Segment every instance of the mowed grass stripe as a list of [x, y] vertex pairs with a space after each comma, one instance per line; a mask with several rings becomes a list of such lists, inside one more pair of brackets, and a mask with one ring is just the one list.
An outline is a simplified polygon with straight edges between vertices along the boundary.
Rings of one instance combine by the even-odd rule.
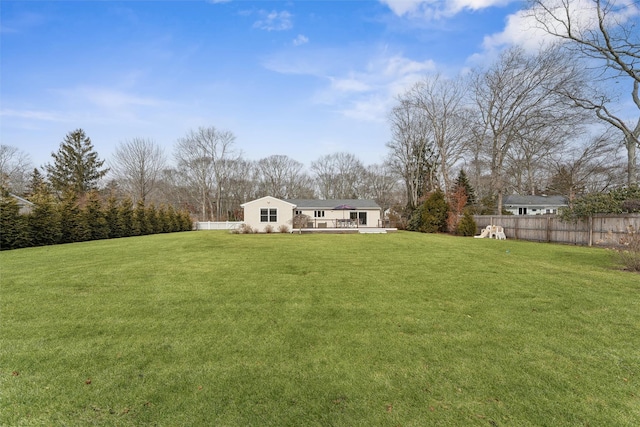
[[236, 235], [217, 232], [192, 232], [0, 252], [2, 275], [0, 307], [0, 425], [272, 425], [276, 426], [471, 425], [640, 425], [640, 294], [640, 276], [618, 270], [609, 250], [409, 233], [378, 235]]

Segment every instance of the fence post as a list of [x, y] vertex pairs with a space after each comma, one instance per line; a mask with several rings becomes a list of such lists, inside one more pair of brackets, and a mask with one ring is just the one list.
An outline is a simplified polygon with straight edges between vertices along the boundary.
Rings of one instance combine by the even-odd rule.
[[591, 247], [593, 242], [593, 215], [590, 215], [589, 218], [589, 224], [588, 241], [588, 246]]
[[547, 216], [547, 223], [546, 238], [546, 242], [549, 243], [550, 243], [551, 239], [551, 233], [550, 220], [551, 220], [550, 216]]

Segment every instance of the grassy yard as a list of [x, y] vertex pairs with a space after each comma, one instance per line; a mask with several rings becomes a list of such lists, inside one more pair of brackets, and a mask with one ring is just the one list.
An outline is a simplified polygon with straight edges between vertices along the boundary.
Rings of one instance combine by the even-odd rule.
[[0, 426], [68, 425], [255, 426], [640, 426], [640, 275], [619, 270], [610, 251], [589, 248], [408, 233], [378, 235], [232, 235], [222, 232], [190, 232], [0, 252]]

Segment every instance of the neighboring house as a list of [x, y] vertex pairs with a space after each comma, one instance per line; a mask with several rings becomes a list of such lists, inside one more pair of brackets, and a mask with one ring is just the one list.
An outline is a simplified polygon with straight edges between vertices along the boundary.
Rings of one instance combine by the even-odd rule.
[[510, 195], [505, 197], [503, 204], [503, 209], [510, 212], [515, 215], [534, 215], [557, 214], [559, 209], [568, 206], [566, 198], [562, 196], [530, 196]]
[[29, 214], [32, 212], [34, 204], [31, 202], [25, 199], [20, 197], [13, 194], [9, 195], [16, 200], [19, 207], [19, 213], [22, 214]]
[[[269, 196], [245, 203], [241, 205], [244, 211], [244, 222], [260, 232], [264, 232], [266, 227], [271, 226], [275, 232], [284, 224], [291, 231], [294, 227], [294, 217], [306, 219], [302, 222], [302, 228], [354, 228], [379, 227], [381, 216], [381, 208], [372, 200], [345, 199], [335, 200], [293, 199], [282, 200]], [[295, 229], [301, 226], [297, 223]]]

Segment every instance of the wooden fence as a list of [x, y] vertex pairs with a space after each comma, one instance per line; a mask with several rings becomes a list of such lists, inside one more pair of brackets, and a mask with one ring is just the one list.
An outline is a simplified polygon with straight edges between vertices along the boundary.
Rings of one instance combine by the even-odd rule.
[[614, 246], [620, 244], [621, 239], [628, 235], [630, 230], [640, 231], [640, 214], [628, 214], [624, 215], [597, 215], [575, 223], [562, 221], [558, 216], [548, 215], [526, 216], [527, 215], [474, 216], [478, 229], [477, 234], [488, 225], [498, 225], [504, 227], [507, 238], [544, 242], [549, 242], [593, 246], [591, 245]]

